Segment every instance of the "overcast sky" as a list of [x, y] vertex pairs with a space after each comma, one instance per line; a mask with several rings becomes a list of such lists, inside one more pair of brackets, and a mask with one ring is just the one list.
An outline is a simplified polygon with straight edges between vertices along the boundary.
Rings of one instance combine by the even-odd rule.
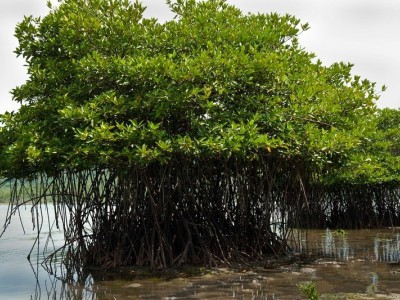
[[[377, 107], [383, 107], [400, 108], [400, 0], [394, 0], [231, 0], [227, 1], [235, 5], [245, 12], [270, 12], [289, 13], [310, 24], [311, 29], [301, 35], [299, 43], [309, 51], [313, 52], [327, 65], [339, 61], [350, 62], [354, 64], [353, 73], [361, 76], [377, 83], [378, 88], [384, 84], [389, 88], [382, 94]], [[18, 109], [18, 104], [11, 101], [10, 90], [24, 82], [27, 78], [23, 60], [16, 58], [13, 52], [18, 43], [13, 36], [15, 25], [26, 15], [43, 16], [47, 14], [46, 0], [0, 0], [0, 18], [1, 22], [0, 31], [0, 113]], [[153, 16], [163, 21], [171, 17], [164, 0], [143, 0], [142, 3], [147, 7], [146, 16]]]

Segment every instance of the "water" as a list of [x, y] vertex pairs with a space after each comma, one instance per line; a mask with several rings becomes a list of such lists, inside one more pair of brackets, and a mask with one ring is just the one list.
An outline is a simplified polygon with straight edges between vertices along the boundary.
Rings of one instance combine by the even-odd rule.
[[[30, 252], [38, 235], [36, 228], [33, 228], [32, 219], [36, 214], [31, 213], [31, 206], [27, 206], [20, 211], [21, 217], [15, 215], [5, 233], [0, 240], [0, 299], [22, 299], [39, 298], [41, 293], [50, 292], [54, 282], [54, 277], [50, 275], [46, 271], [40, 264], [47, 255], [57, 247], [61, 246], [63, 242], [63, 237], [62, 232], [55, 229], [50, 232], [51, 226], [46, 220], [43, 223], [42, 232], [39, 237], [39, 241], [34, 248], [30, 261], [28, 261], [27, 256]], [[6, 216], [8, 205], [0, 205], [0, 225], [1, 230]]]
[[[178, 272], [167, 279], [151, 278], [135, 275], [138, 270], [133, 269], [125, 270], [124, 277], [130, 279], [114, 279], [122, 276], [112, 276], [108, 274], [98, 274], [88, 275], [86, 286], [66, 284], [57, 278], [60, 274], [51, 275], [38, 263], [55, 247], [62, 245], [62, 232], [52, 229], [52, 242], [45, 246], [50, 231], [48, 222], [44, 223], [43, 232], [40, 237], [39, 254], [31, 257], [31, 264], [26, 258], [38, 234], [32, 227], [31, 207], [27, 206], [21, 213], [25, 234], [18, 218], [14, 218], [5, 234], [0, 240], [0, 299], [299, 299], [300, 295], [297, 284], [307, 281], [313, 281], [321, 295], [334, 294], [353, 293], [390, 295], [392, 299], [400, 299], [400, 229], [366, 230], [338, 232], [334, 230], [312, 230], [307, 233], [299, 232], [301, 243], [296, 245], [300, 253], [293, 254], [288, 260], [276, 263], [273, 259], [251, 265], [236, 265], [235, 271], [222, 268], [208, 271], [200, 276], [190, 276]], [[0, 222], [3, 223], [7, 209], [7, 205], [0, 205]]]

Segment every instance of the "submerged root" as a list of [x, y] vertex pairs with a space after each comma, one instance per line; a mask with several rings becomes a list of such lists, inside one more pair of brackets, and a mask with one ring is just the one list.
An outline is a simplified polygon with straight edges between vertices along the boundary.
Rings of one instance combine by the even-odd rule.
[[251, 162], [234, 159], [224, 160], [191, 160], [183, 158], [174, 162], [124, 168], [101, 168], [81, 171], [65, 170], [51, 176], [40, 174], [29, 180], [11, 180], [11, 203], [5, 226], [20, 207], [28, 203], [33, 204], [32, 213], [34, 225], [40, 233], [47, 209], [54, 209], [55, 219], [52, 226], [64, 231], [65, 245], [45, 261], [51, 263], [61, 260], [70, 274], [82, 273], [88, 267], [107, 269], [123, 266], [148, 266], [155, 269], [191, 264], [214, 266], [228, 265], [233, 261], [250, 261], [259, 260], [270, 254], [279, 255], [288, 251], [289, 239], [297, 239], [292, 234], [291, 228], [337, 226], [342, 228], [355, 227], [398, 225], [400, 221], [398, 205], [398, 191], [394, 189], [379, 190], [371, 187], [363, 194], [360, 190], [343, 188], [332, 190], [311, 185], [302, 167], [268, 159]]
[[89, 265], [106, 269], [121, 266], [149, 266], [156, 269], [187, 264], [199, 264], [212, 266], [227, 265], [233, 260], [257, 260], [268, 254], [285, 250], [287, 235], [287, 213], [292, 201], [300, 201], [302, 193], [298, 193], [298, 171], [292, 166], [292, 175], [280, 164], [268, 161], [248, 162], [237, 160], [187, 160], [183, 159], [164, 165], [156, 164], [143, 167], [135, 166], [125, 169], [102, 168], [82, 171], [65, 170], [50, 177], [43, 174], [26, 181], [15, 181], [10, 205], [14, 209], [28, 202], [37, 208], [50, 201], [56, 215], [55, 226], [63, 230], [65, 239], [65, 246], [57, 251], [58, 255], [49, 258], [46, 262], [54, 262], [61, 254], [63, 263], [75, 273]]

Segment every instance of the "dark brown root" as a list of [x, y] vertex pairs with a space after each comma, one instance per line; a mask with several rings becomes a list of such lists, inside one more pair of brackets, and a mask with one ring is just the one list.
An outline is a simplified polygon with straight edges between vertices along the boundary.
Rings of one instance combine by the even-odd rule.
[[49, 231], [57, 227], [64, 232], [65, 244], [46, 260], [46, 266], [62, 261], [66, 268], [65, 278], [84, 276], [86, 267], [106, 269], [124, 266], [148, 266], [154, 269], [160, 269], [189, 264], [215, 266], [228, 265], [234, 261], [251, 261], [260, 260], [271, 254], [278, 256], [290, 250], [288, 244], [295, 245], [297, 240], [292, 228], [330, 227], [351, 228], [393, 226], [400, 224], [398, 189], [384, 186], [343, 186], [334, 188], [311, 185], [301, 166], [268, 159], [249, 162], [236, 159], [223, 160], [217, 159], [204, 160], [181, 158], [166, 164], [97, 169], [77, 171], [67, 170], [48, 176], [41, 174], [29, 180], [19, 180], [7, 181], [11, 186], [11, 201], [5, 227], [20, 207], [28, 203], [32, 204], [32, 219], [39, 233], [42, 229], [43, 219], [49, 216], [48, 209], [54, 209], [55, 221], [46, 223], [53, 224]]
[[150, 266], [154, 269], [187, 264], [199, 264], [212, 266], [227, 265], [231, 261], [244, 261], [262, 259], [265, 255], [273, 253], [277, 255], [287, 250], [287, 240], [290, 234], [288, 217], [304, 196], [299, 180], [300, 176], [296, 167], [267, 160], [248, 162], [234, 159], [224, 160], [192, 160], [183, 158], [164, 165], [155, 164], [144, 167], [137, 166], [76, 171], [68, 170], [49, 176], [40, 175], [28, 181], [16, 180], [11, 199], [12, 211], [29, 201], [36, 209], [49, 202], [53, 203], [56, 219], [56, 226], [64, 231], [66, 245], [47, 261], [55, 261], [54, 257], [62, 257], [63, 263], [75, 273], [88, 266], [98, 266], [104, 269], [130, 265]]

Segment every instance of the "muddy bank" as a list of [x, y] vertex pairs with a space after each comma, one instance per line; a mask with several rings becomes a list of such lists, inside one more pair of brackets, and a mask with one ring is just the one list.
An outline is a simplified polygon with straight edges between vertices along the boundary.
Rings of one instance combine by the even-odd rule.
[[121, 299], [127, 296], [148, 299], [297, 299], [301, 297], [297, 284], [305, 282], [314, 282], [318, 291], [321, 295], [321, 299], [400, 299], [400, 265], [399, 260], [400, 242], [398, 229], [386, 229], [384, 230], [364, 230], [339, 232], [328, 230], [312, 230], [303, 236], [299, 245], [299, 252], [292, 254], [283, 260], [271, 259], [251, 264], [236, 264], [229, 268], [208, 269], [204, 268], [186, 268], [170, 270], [171, 273], [147, 273], [140, 269], [131, 269], [119, 270], [123, 277], [118, 278], [118, 272], [110, 273], [102, 278], [93, 273], [95, 280], [93, 291], [107, 297]]

